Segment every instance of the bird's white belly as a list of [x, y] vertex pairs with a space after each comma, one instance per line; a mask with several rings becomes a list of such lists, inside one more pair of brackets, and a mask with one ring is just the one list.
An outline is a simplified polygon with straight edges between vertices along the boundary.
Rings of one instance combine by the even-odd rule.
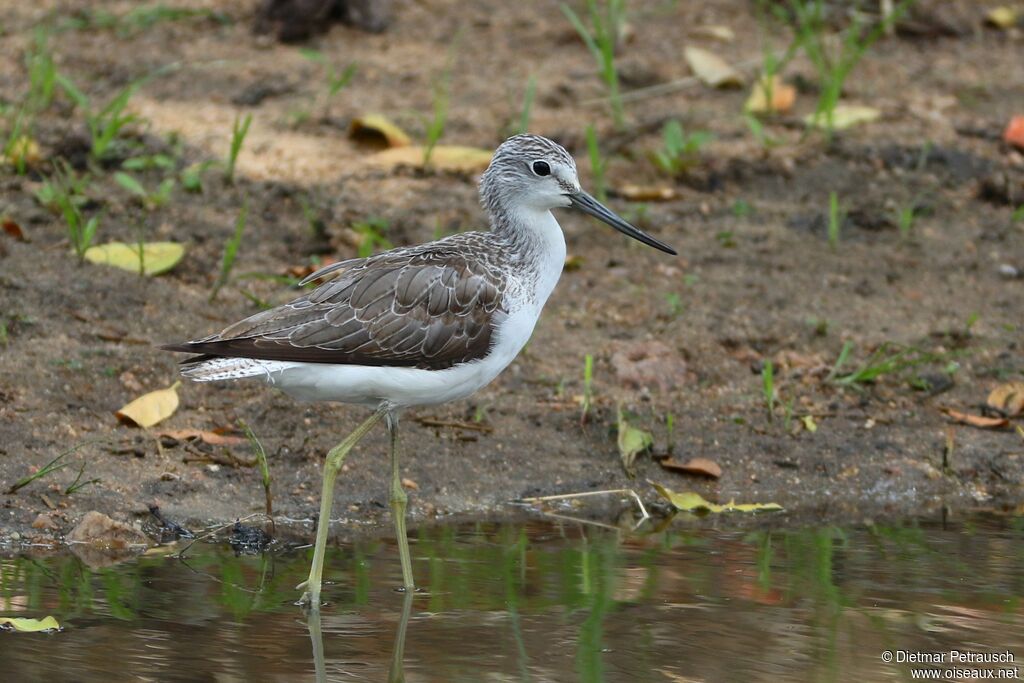
[[278, 361], [268, 366], [264, 376], [269, 383], [298, 399], [314, 401], [332, 401], [373, 405], [386, 401], [397, 407], [406, 407], [438, 404], [467, 397], [488, 384], [509, 365], [529, 339], [540, 312], [539, 307], [525, 306], [500, 321], [491, 350], [484, 358], [441, 370], [431, 370], [407, 367], [340, 365]]

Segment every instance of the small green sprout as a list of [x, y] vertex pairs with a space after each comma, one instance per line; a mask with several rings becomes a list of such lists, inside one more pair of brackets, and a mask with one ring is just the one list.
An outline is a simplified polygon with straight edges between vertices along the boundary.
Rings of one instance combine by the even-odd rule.
[[672, 176], [678, 176], [684, 173], [699, 163], [701, 150], [713, 139], [713, 135], [705, 131], [697, 131], [687, 134], [678, 120], [673, 119], [664, 125], [662, 139], [662, 147], [652, 153], [652, 160], [659, 169]]
[[243, 118], [241, 120], [238, 116], [234, 119], [229, 151], [225, 166], [224, 181], [229, 184], [233, 184], [237, 159], [253, 119], [250, 113]]
[[841, 228], [842, 224], [845, 219], [845, 213], [841, 207], [837, 193], [833, 191], [829, 193], [829, 200], [827, 220], [827, 236], [829, 245], [833, 250], [837, 249], [840, 237]]
[[593, 356], [590, 354], [586, 354], [584, 360], [584, 370], [583, 393], [581, 407], [581, 424], [585, 423], [589, 412], [592, 406], [593, 397], [592, 392], [593, 366]]
[[375, 254], [378, 248], [385, 250], [394, 247], [383, 234], [389, 229], [389, 222], [382, 218], [371, 218], [356, 223], [351, 227], [359, 237], [357, 253], [360, 258], [365, 258]]
[[565, 3], [560, 4], [562, 11], [585, 44], [598, 66], [601, 78], [605, 83], [615, 125], [620, 130], [625, 128], [625, 114], [619, 86], [618, 71], [615, 65], [615, 50], [625, 22], [625, 0], [604, 0], [602, 8], [596, 0], [587, 0], [587, 6], [590, 29], [586, 26], [578, 15]]
[[56, 81], [84, 116], [90, 136], [90, 155], [93, 161], [101, 162], [112, 155], [120, 135], [125, 127], [140, 119], [136, 115], [126, 113], [127, 106], [131, 98], [150, 77], [145, 77], [128, 84], [117, 93], [108, 103], [98, 110], [93, 108], [90, 98], [77, 87], [70, 78], [62, 74], [56, 74]]
[[774, 382], [774, 369], [773, 362], [769, 359], [764, 362], [761, 373], [762, 379], [762, 389], [764, 401], [767, 412], [768, 420], [773, 422], [775, 408], [778, 398]]

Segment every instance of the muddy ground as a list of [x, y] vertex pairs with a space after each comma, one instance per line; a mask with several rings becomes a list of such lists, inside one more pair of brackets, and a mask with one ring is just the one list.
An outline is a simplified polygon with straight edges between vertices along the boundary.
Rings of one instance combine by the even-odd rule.
[[[870, 50], [846, 83], [843, 99], [880, 108], [881, 120], [840, 133], [831, 145], [799, 122], [815, 103], [815, 71], [801, 55], [784, 72], [802, 91], [793, 112], [765, 123], [776, 145], [758, 144], [740, 114], [748, 89], [718, 90], [693, 84], [628, 105], [626, 129], [617, 131], [606, 109], [588, 102], [604, 92], [591, 57], [555, 3], [395, 2], [390, 27], [377, 35], [339, 24], [307, 43], [338, 69], [357, 62], [354, 80], [326, 105], [323, 66], [251, 30], [256, 2], [166, 2], [202, 12], [131, 26], [94, 20], [99, 9], [123, 16], [134, 3], [4, 2], [0, 100], [13, 107], [27, 90], [23, 55], [38, 24], [63, 27], [51, 40], [58, 69], [101, 103], [130, 81], [167, 66], [132, 98], [129, 108], [140, 116], [113, 159], [89, 171], [84, 120], [62, 94], [33, 124], [43, 161], [21, 176], [8, 164], [0, 173], [0, 213], [23, 228], [25, 242], [0, 234], [0, 488], [4, 489], [71, 447], [67, 467], [0, 499], [0, 539], [57, 539], [93, 508], [122, 519], [142, 519], [153, 502], [170, 517], [197, 522], [233, 520], [264, 508], [262, 490], [249, 445], [215, 446], [157, 436], [164, 430], [253, 428], [270, 454], [275, 512], [293, 520], [316, 516], [322, 455], [365, 415], [354, 407], [301, 404], [257, 382], [181, 386], [181, 407], [149, 432], [118, 423], [113, 412], [137, 396], [175, 382], [177, 358], [156, 346], [208, 334], [259, 309], [251, 297], [280, 304], [296, 294], [277, 280], [243, 275], [283, 275], [318, 258], [355, 256], [359, 237], [350, 227], [373, 216], [387, 220], [386, 239], [403, 246], [482, 224], [474, 173], [431, 173], [375, 166], [369, 149], [346, 136], [352, 117], [381, 111], [422, 140], [439, 75], [451, 64], [449, 114], [442, 143], [494, 148], [518, 118], [530, 76], [537, 80], [530, 130], [562, 141], [577, 158], [584, 186], [594, 186], [583, 133], [593, 123], [609, 162], [605, 177], [611, 191], [631, 185], [668, 187], [677, 197], [660, 203], [609, 199], [615, 209], [679, 250], [677, 259], [649, 250], [574, 212], [561, 212], [571, 261], [526, 350], [496, 382], [469, 401], [407, 413], [402, 428], [413, 527], [446, 516], [495, 516], [520, 497], [632, 486], [650, 503], [657, 498], [647, 479], [717, 501], [778, 501], [788, 511], [768, 523], [824, 518], [854, 521], [926, 513], [942, 506], [1012, 508], [1024, 498], [1024, 439], [1014, 428], [982, 429], [951, 422], [942, 407], [977, 414], [993, 386], [1024, 377], [1021, 330], [1024, 319], [1024, 222], [1012, 214], [1023, 203], [1024, 157], [998, 139], [1010, 115], [1024, 112], [1021, 30], [987, 28], [975, 2], [937, 3]], [[766, 42], [782, 50], [790, 35], [781, 25], [760, 26], [750, 2], [629, 2], [629, 26], [618, 60], [625, 91], [685, 79], [684, 45], [704, 46], [753, 74]], [[188, 255], [172, 272], [152, 278], [76, 261], [62, 219], [33, 197], [60, 156], [89, 176], [87, 215], [102, 215], [97, 241], [175, 240], [187, 244]], [[161, 151], [174, 159], [173, 169], [135, 172], [151, 188], [192, 164], [225, 156], [233, 119], [246, 112], [255, 118], [231, 186], [213, 169], [199, 194], [176, 188], [165, 206], [145, 207], [112, 180], [122, 158]], [[335, 513], [354, 527], [388, 521], [386, 443], [381, 429], [355, 449], [338, 484]], [[614, 429], [619, 405], [635, 424], [654, 433], [654, 455], [710, 458], [723, 469], [717, 482], [665, 470], [649, 455], [640, 456], [631, 480], [620, 462]], [[930, 362], [847, 388], [827, 377], [846, 341], [853, 344], [846, 370], [856, 369], [884, 343], [934, 355]], [[669, 118], [715, 135], [683, 178], [668, 178], [648, 160]], [[210, 303], [225, 241], [244, 203], [250, 214], [233, 281]], [[837, 246], [831, 249], [825, 234], [830, 191], [846, 210]], [[581, 426], [584, 355], [592, 353], [594, 409]], [[769, 420], [760, 370], [772, 359], [779, 402]], [[736, 39], [719, 41], [701, 27], [728, 25]], [[910, 235], [900, 234], [898, 214], [915, 206]], [[82, 466], [87, 486], [65, 495]]]

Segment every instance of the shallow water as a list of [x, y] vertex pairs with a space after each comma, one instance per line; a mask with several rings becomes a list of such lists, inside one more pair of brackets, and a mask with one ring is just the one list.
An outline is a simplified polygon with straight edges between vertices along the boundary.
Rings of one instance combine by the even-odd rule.
[[0, 616], [56, 616], [65, 630], [49, 634], [0, 633], [0, 673], [9, 681], [75, 680], [236, 681], [356, 680], [459, 681], [848, 681], [911, 680], [913, 664], [883, 661], [883, 652], [1010, 653], [1018, 663], [949, 663], [924, 666], [952, 676], [952, 669], [995, 670], [1018, 666], [1024, 653], [1024, 519], [987, 517], [952, 523], [923, 520], [869, 527], [742, 531], [676, 525], [653, 533], [632, 533], [572, 523], [483, 524], [428, 528], [413, 533], [414, 569], [423, 590], [407, 599], [392, 588], [401, 581], [396, 549], [389, 541], [366, 541], [328, 551], [324, 599], [319, 623], [293, 604], [296, 586], [306, 575], [311, 549], [280, 549], [266, 554], [237, 556], [227, 545], [194, 544], [183, 561], [157, 553], [108, 568], [90, 569], [73, 555], [38, 557], [25, 554], [0, 560]]

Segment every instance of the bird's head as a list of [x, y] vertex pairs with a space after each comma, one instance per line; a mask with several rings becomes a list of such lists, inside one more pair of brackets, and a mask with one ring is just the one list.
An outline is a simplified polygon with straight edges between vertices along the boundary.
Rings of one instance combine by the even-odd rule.
[[628, 223], [581, 188], [574, 159], [562, 146], [547, 138], [535, 135], [516, 135], [505, 140], [496, 150], [481, 180], [480, 189], [482, 203], [491, 215], [497, 217], [504, 213], [524, 210], [547, 211], [556, 208], [573, 207], [595, 217], [630, 237], [670, 254], [677, 254], [674, 249]]

